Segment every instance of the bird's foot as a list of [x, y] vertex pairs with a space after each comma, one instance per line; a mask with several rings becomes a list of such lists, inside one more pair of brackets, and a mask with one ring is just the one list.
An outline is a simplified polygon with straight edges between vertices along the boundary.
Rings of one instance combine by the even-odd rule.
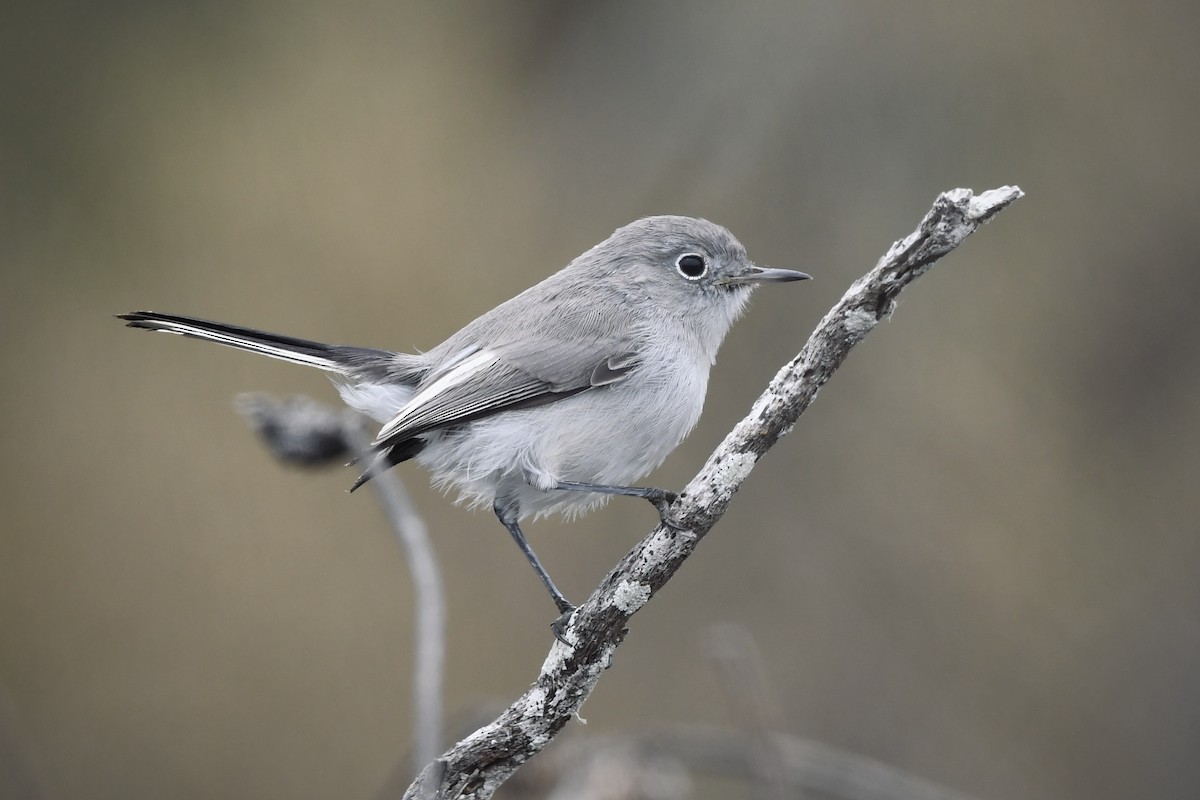
[[566, 628], [577, 609], [575, 606], [563, 600], [563, 603], [559, 604], [560, 616], [551, 623], [550, 627], [553, 634], [558, 641], [568, 646], [573, 646], [572, 642], [568, 641], [565, 637]]
[[670, 507], [678, 498], [678, 493], [663, 489], [651, 488], [642, 496], [651, 503], [659, 513], [661, 523], [665, 526], [674, 530], [682, 530], [681, 526], [670, 513]]

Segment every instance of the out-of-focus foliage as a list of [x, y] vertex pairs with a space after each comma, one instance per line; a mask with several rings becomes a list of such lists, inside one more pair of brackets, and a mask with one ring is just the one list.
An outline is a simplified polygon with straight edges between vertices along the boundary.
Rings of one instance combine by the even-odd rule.
[[[763, 463], [683, 574], [641, 615], [584, 713], [595, 733], [739, 722], [703, 657], [702, 631], [715, 620], [741, 623], [755, 635], [784, 727], [984, 798], [1191, 797], [1200, 781], [1200, 543], [1197, 296], [1200, 9], [1189, 3], [613, 4], [30, 3], [9, 9], [0, 31], [0, 401], [5, 426], [0, 495], [0, 677], [6, 725], [52, 798], [369, 797], [407, 747], [411, 612], [400, 556], [369, 496], [344, 494], [354, 475], [281, 470], [232, 413], [231, 398], [244, 389], [334, 397], [317, 374], [208, 346], [125, 331], [108, 315], [140, 307], [196, 314], [319, 339], [402, 349], [430, 347], [467, 320], [556, 269], [619, 225], [647, 213], [699, 214], [731, 227], [759, 262], [805, 269], [816, 281], [762, 292], [721, 351], [701, 426], [653, 480], [677, 488], [846, 286], [916, 222], [940, 189], [1019, 183], [1029, 196], [941, 264], [849, 361], [793, 433]], [[404, 473], [436, 536], [452, 600], [447, 707], [509, 698], [529, 684], [549, 644], [550, 603], [495, 519], [454, 508], [408, 466]], [[646, 504], [616, 501], [580, 522], [531, 525], [533, 543], [568, 596], [581, 597], [655, 518]]]

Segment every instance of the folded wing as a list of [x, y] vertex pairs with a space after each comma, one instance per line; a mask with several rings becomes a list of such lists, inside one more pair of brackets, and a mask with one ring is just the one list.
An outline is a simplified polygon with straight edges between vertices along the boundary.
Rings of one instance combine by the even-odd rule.
[[585, 391], [621, 382], [637, 365], [636, 357], [620, 341], [590, 341], [585, 344], [528, 342], [518, 346], [483, 347], [458, 354], [442, 368], [431, 371], [408, 403], [382, 427], [373, 445], [382, 451], [400, 445], [421, 434], [483, 418], [498, 413], [555, 402]]

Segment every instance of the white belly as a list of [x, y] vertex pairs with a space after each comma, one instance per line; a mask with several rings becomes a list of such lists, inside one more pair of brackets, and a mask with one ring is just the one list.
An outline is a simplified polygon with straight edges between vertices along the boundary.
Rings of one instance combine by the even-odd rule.
[[696, 424], [702, 411], [709, 370], [708, 362], [681, 363], [676, 358], [663, 358], [654, 363], [643, 362], [628, 379], [618, 384], [589, 390], [562, 401], [529, 409], [503, 413], [468, 424], [455, 431], [432, 435], [416, 461], [432, 472], [436, 484], [458, 489], [461, 503], [490, 506], [498, 495], [516, 498], [522, 517], [558, 512], [571, 517], [606, 501], [606, 495], [565, 491], [546, 491], [560, 480], [615, 485], [632, 485], [660, 465]]

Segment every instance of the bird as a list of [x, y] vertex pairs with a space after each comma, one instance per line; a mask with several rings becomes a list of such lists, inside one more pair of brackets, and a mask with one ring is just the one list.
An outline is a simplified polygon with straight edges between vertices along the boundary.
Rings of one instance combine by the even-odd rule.
[[618, 494], [643, 498], [653, 503], [665, 523], [674, 492], [633, 485], [659, 466], [695, 426], [701, 414], [711, 369], [723, 340], [758, 285], [808, 279], [804, 272], [757, 266], [728, 229], [701, 218], [665, 215], [642, 218], [624, 226], [555, 273], [480, 316], [427, 352], [409, 353], [323, 343], [195, 317], [142, 311], [116, 315], [133, 328], [178, 334], [326, 371], [345, 404], [382, 425], [370, 446], [372, 460], [350, 491], [379, 471], [412, 459], [431, 473], [435, 487], [456, 489], [462, 502], [472, 507], [490, 506], [547, 589], [564, 621], [576, 609], [557, 587], [525, 538], [520, 521], [557, 513], [570, 520]]

